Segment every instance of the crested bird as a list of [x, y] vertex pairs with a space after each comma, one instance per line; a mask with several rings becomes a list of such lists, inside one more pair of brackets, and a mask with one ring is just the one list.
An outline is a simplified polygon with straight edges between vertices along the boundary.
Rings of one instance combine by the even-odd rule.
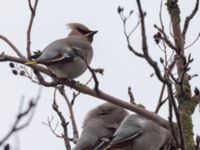
[[[118, 148], [121, 150], [158, 150], [169, 140], [170, 136], [170, 131], [164, 127], [160, 126], [155, 122], [141, 116], [137, 114], [133, 114], [126, 116], [122, 122], [113, 135], [113, 138], [110, 143], [105, 150], [110, 150], [114, 149]], [[115, 148], [113, 149], [112, 147], [116, 147]]]
[[78, 23], [70, 23], [67, 25], [71, 31], [69, 34], [66, 38], [59, 39], [52, 42], [48, 45], [44, 49], [39, 56], [36, 57], [35, 60], [27, 61], [26, 64], [42, 64], [46, 66], [56, 77], [61, 78], [66, 78], [73, 79], [78, 77], [84, 73], [87, 69], [87, 68], [91, 61], [93, 56], [93, 49], [91, 45], [93, 41], [93, 36], [98, 32], [96, 31], [90, 30], [89, 28], [82, 24]]
[[119, 106], [109, 103], [104, 103], [89, 111], [84, 120], [83, 125], [83, 130], [79, 139], [76, 145], [73, 149], [74, 150], [94, 150], [101, 149], [101, 150], [103, 149], [98, 147], [102, 147], [105, 142], [106, 144], [106, 139], [109, 139], [113, 134], [120, 124], [121, 122], [128, 113], [126, 110]]

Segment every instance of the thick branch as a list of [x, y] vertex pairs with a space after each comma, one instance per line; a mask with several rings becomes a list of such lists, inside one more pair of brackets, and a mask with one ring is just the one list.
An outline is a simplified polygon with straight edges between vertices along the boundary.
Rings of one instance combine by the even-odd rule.
[[180, 138], [181, 145], [180, 145], [183, 150], [186, 150], [185, 140], [183, 132], [183, 128], [179, 112], [173, 95], [172, 85], [168, 83], [167, 86], [168, 91], [169, 99], [171, 102], [173, 107], [177, 122], [178, 126], [178, 127]]
[[[154, 113], [138, 107], [134, 105], [128, 103], [123, 100], [119, 99], [101, 91], [98, 96], [95, 90], [92, 89], [86, 86], [76, 84], [71, 88], [73, 88], [78, 91], [91, 96], [101, 99], [114, 104], [124, 107], [124, 108], [137, 113], [149, 119], [159, 123], [162, 126], [168, 128], [168, 121], [166, 120]], [[3, 54], [5, 55], [0, 56], [0, 61], [12, 61], [23, 64], [27, 61], [25, 60], [10, 56]], [[38, 65], [30, 65], [28, 66], [47, 75], [51, 77], [52, 75], [52, 73], [50, 71], [43, 67]], [[63, 84], [69, 87], [71, 87], [71, 83], [69, 82], [71, 81], [58, 79], [58, 81], [53, 84], [45, 85], [46, 86], [54, 86], [58, 84]]]

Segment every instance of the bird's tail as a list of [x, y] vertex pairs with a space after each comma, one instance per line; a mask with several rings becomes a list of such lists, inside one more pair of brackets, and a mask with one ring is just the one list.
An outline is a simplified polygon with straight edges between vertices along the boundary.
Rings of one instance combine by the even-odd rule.
[[108, 150], [112, 147], [109, 145], [107, 146], [102, 150]]

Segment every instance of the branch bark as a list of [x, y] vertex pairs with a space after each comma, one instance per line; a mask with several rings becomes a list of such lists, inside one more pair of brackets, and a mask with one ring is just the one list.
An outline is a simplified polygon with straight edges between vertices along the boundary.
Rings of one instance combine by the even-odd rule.
[[[138, 107], [129, 103], [125, 102], [127, 100], [123, 100], [110, 95], [104, 92], [99, 90], [99, 91], [98, 95], [97, 92], [87, 86], [83, 86], [82, 84], [75, 84], [72, 86], [71, 87], [71, 82], [68, 80], [56, 79], [58, 80], [49, 83], [47, 82], [39, 83], [41, 84], [48, 87], [52, 87], [56, 85], [61, 84], [65, 85], [78, 91], [87, 95], [89, 95], [106, 101], [120, 106], [124, 107], [124, 108], [137, 113], [156, 122], [162, 126], [166, 128], [168, 128], [168, 121], [158, 115], [154, 113]], [[16, 62], [22, 64], [23, 64], [27, 61], [24, 59], [22, 59], [11, 56], [5, 54], [1, 54], [0, 57], [0, 61], [11, 61]], [[50, 71], [43, 67], [39, 65], [27, 65], [30, 67], [44, 74], [55, 78]]]
[[31, 12], [31, 15], [27, 31], [27, 58], [31, 58], [31, 35], [32, 27], [36, 12], [38, 1], [39, 0], [35, 0], [34, 5], [35, 6], [32, 6], [31, 1], [32, 0], [28, 0], [29, 8]]

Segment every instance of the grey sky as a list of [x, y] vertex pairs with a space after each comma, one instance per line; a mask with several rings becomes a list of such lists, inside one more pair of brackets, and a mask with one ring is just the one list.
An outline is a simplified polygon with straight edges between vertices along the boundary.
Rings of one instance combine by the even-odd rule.
[[[37, 12], [32, 32], [32, 50], [42, 50], [50, 41], [67, 36], [68, 30], [64, 24], [71, 22], [80, 22], [92, 29], [100, 31], [95, 37], [93, 45], [94, 51], [94, 57], [91, 66], [95, 68], [105, 68], [104, 76], [97, 75], [100, 82], [100, 88], [104, 91], [110, 94], [128, 101], [127, 89], [128, 85], [132, 87], [136, 101], [145, 105], [147, 109], [154, 111], [158, 99], [161, 83], [155, 77], [151, 78], [149, 76], [153, 71], [144, 60], [138, 58], [128, 51], [123, 33], [122, 24], [116, 10], [119, 5], [124, 6], [128, 14], [132, 8], [134, 12], [133, 18], [130, 22], [130, 27], [137, 22], [137, 9], [134, 0], [129, 0], [125, 1], [121, 0], [83, 0], [61, 0], [55, 1], [43, 0], [39, 0]], [[59, 120], [51, 108], [53, 97], [53, 88], [44, 88], [33, 121], [30, 126], [18, 134], [19, 143], [22, 150], [58, 149], [65, 150], [62, 140], [55, 137], [47, 127], [42, 124], [47, 118], [53, 115], [55, 124]], [[1, 84], [0, 89], [1, 93], [0, 108], [0, 116], [1, 120], [0, 131], [0, 137], [6, 133], [13, 121], [18, 108], [21, 97], [24, 95], [26, 100], [37, 95], [38, 85], [25, 78], [13, 75], [7, 63], [0, 63], [1, 72], [1, 76], [0, 80]], [[30, 12], [29, 12], [27, 0], [0, 0], [0, 34], [7, 36], [24, 54], [26, 47], [26, 31], [29, 19]], [[150, 53], [154, 59], [158, 60], [162, 53], [154, 43], [153, 36], [156, 32], [152, 24], [159, 24], [159, 16], [158, 16], [160, 0], [142, 1], [142, 5], [147, 12], [146, 23]], [[81, 123], [86, 112], [98, 104], [104, 101], [87, 96], [82, 95], [76, 99], [75, 107], [76, 119], [79, 126], [81, 132]], [[199, 40], [195, 45], [185, 52], [191, 53], [195, 60], [192, 64], [191, 74], [200, 74], [199, 45]], [[199, 12], [191, 24], [188, 36], [188, 45], [195, 39], [199, 32], [200, 20]], [[184, 2], [181, 6], [184, 12], [182, 12], [183, 17], [189, 14], [194, 5], [194, 0], [188, 2]], [[140, 28], [133, 34], [132, 43], [136, 49], [140, 50], [141, 46], [140, 41]], [[194, 121], [195, 133], [200, 133], [199, 110], [195, 110]], [[68, 111], [63, 99], [58, 95], [57, 101], [68, 119]], [[0, 52], [3, 51], [8, 54], [14, 54], [7, 45], [0, 41]], [[88, 72], [79, 78], [80, 82], [85, 83], [90, 77], [90, 73]], [[165, 15], [163, 15], [167, 30], [169, 26], [169, 18], [164, 6]], [[193, 90], [195, 86], [199, 87], [200, 79], [196, 78], [191, 81]], [[163, 108], [160, 113], [160, 116], [167, 117], [166, 109]], [[66, 87], [67, 93], [70, 98], [73, 91]], [[15, 138], [9, 139], [15, 143]], [[89, 84], [92, 88], [93, 83]], [[61, 133], [62, 129], [57, 132]]]

